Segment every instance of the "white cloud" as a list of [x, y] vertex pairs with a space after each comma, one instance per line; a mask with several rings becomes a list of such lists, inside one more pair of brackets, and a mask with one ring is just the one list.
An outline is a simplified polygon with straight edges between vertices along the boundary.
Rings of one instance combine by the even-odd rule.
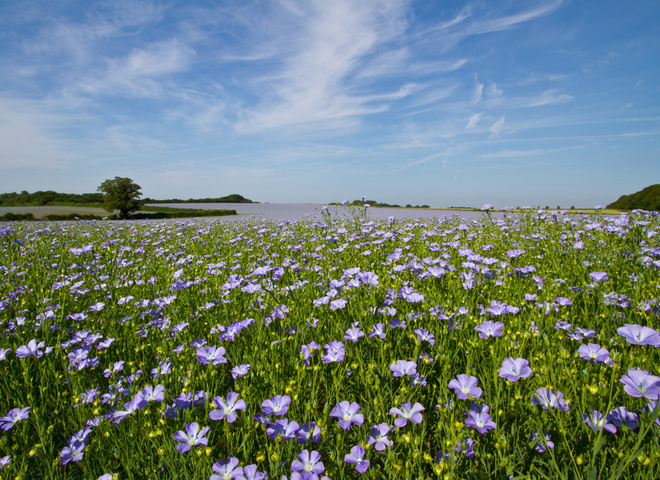
[[505, 117], [503, 116], [498, 120], [491, 126], [489, 130], [493, 136], [499, 136], [499, 135], [503, 128], [505, 121]]
[[552, 89], [542, 92], [539, 96], [528, 98], [521, 98], [519, 97], [513, 100], [512, 105], [523, 108], [528, 108], [569, 102], [575, 98], [572, 95], [559, 93], [558, 89]]
[[87, 93], [106, 95], [111, 94], [143, 96], [147, 97], [160, 95], [163, 87], [159, 81], [160, 77], [164, 77], [187, 70], [191, 60], [195, 53], [193, 49], [180, 43], [176, 38], [168, 41], [154, 43], [143, 49], [135, 49], [125, 58], [109, 60], [105, 71], [81, 82], [79, 87]]
[[[366, 57], [379, 47], [400, 35], [406, 26], [402, 2], [397, 0], [366, 0], [358, 3], [346, 0], [338, 0], [330, 2], [313, 2], [300, 25], [293, 44], [288, 45], [289, 52], [281, 52], [285, 58], [281, 71], [263, 79], [261, 83], [272, 87], [272, 95], [255, 108], [247, 111], [238, 126], [239, 130], [249, 132], [261, 131], [286, 126], [330, 121], [333, 126], [341, 125], [344, 119], [353, 124], [358, 116], [382, 111], [387, 108], [384, 104], [369, 105], [375, 98], [359, 94], [359, 90], [352, 82], [364, 64]], [[396, 93], [383, 95], [397, 98]]]
[[0, 163], [0, 170], [27, 168], [53, 168], [64, 161], [72, 159], [73, 155], [67, 152], [64, 144], [54, 132], [57, 128], [62, 127], [67, 118], [57, 116], [50, 113], [38, 102], [0, 98]]
[[478, 113], [471, 116], [465, 128], [467, 129], [471, 129], [475, 127], [481, 118], [483, 114], [479, 113]]
[[485, 84], [481, 83], [477, 82], [477, 83], [473, 92], [472, 99], [472, 103], [474, 104], [480, 102], [482, 98], [484, 85]]

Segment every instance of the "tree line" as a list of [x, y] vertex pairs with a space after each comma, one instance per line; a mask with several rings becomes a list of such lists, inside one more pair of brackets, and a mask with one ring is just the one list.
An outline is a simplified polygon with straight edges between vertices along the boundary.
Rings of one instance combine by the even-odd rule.
[[660, 184], [655, 184], [647, 187], [640, 191], [633, 194], [621, 196], [619, 199], [607, 206], [608, 209], [631, 210], [638, 209], [650, 211], [660, 211]]

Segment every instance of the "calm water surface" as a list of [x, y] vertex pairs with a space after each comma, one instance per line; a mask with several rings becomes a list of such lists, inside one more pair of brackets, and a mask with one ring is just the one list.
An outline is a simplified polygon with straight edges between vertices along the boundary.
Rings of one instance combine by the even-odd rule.
[[[321, 217], [320, 212], [323, 205], [310, 204], [240, 203], [189, 203], [185, 204], [158, 204], [153, 206], [159, 206], [179, 208], [204, 209], [233, 209], [237, 212], [236, 216], [220, 217], [228, 221], [240, 221], [250, 219], [266, 219], [271, 220], [275, 219], [290, 220], [313, 220]], [[483, 217], [486, 213], [470, 211], [456, 211], [433, 209], [380, 208], [368, 208], [369, 218], [378, 219], [387, 219], [391, 217], [398, 219], [420, 218], [427, 219], [457, 216], [474, 219]], [[336, 208], [337, 215], [348, 217], [348, 211], [341, 207]], [[334, 215], [335, 207], [329, 205], [329, 211]], [[495, 212], [492, 216], [501, 217], [502, 213]]]

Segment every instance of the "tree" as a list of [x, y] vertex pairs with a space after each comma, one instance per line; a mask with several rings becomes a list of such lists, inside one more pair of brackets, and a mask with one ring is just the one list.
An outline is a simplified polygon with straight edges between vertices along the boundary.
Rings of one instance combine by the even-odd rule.
[[143, 204], [139, 198], [141, 195], [141, 187], [135, 183], [130, 178], [120, 177], [116, 177], [112, 179], [105, 180], [96, 190], [104, 193], [103, 198], [102, 208], [110, 212], [118, 211], [120, 219], [125, 219], [129, 217], [132, 212], [140, 210]]

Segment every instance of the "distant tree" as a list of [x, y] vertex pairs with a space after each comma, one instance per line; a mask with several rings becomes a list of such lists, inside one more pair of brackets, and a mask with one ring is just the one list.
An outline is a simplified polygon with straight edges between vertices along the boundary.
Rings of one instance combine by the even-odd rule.
[[103, 193], [103, 199], [102, 208], [110, 212], [118, 211], [120, 219], [125, 219], [129, 217], [132, 212], [140, 210], [143, 204], [139, 198], [141, 195], [141, 187], [134, 182], [130, 178], [120, 177], [116, 177], [112, 179], [105, 180], [96, 190]]

